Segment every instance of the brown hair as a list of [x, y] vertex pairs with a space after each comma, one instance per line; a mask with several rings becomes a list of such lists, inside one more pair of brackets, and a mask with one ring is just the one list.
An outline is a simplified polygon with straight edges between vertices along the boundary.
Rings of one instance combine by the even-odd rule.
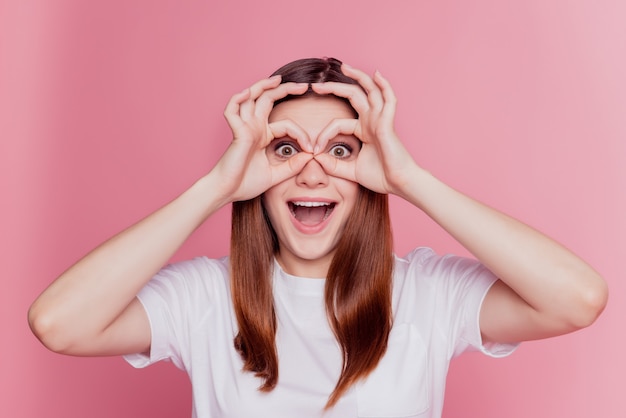
[[[386, 351], [388, 337], [392, 324], [391, 298], [393, 259], [391, 226], [389, 216], [387, 195], [379, 194], [360, 186], [357, 201], [339, 240], [333, 260], [329, 269], [325, 286], [325, 299], [328, 321], [342, 350], [343, 364], [340, 376], [334, 391], [330, 394], [326, 407], [331, 408], [352, 384], [365, 377], [374, 369]], [[277, 323], [273, 304], [272, 283], [273, 258], [279, 247], [277, 238], [259, 196], [249, 201], [233, 202], [231, 245], [231, 290], [239, 331], [234, 340], [235, 347], [244, 360], [243, 370], [252, 372], [263, 381], [259, 389], [270, 392], [278, 382], [278, 360], [275, 341]], [[332, 58], [318, 59], [313, 58], [294, 61], [282, 67], [273, 74], [280, 74], [283, 82], [302, 82], [311, 83], [332, 81], [359, 85], [341, 72], [341, 61]], [[303, 96], [287, 96], [283, 101]], [[310, 90], [304, 96], [317, 94]]]

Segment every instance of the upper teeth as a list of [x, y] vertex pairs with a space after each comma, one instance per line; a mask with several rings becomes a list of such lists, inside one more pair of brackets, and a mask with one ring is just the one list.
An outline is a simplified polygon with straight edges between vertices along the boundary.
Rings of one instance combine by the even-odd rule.
[[293, 204], [297, 206], [314, 207], [326, 206], [330, 205], [329, 203], [325, 202], [293, 202]]

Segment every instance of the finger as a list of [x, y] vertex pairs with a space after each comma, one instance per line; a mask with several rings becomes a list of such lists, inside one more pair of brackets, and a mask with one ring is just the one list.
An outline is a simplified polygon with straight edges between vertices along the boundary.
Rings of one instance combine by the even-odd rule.
[[275, 138], [279, 138], [287, 136], [293, 139], [295, 139], [302, 149], [309, 153], [313, 152], [311, 141], [307, 133], [298, 125], [294, 122], [288, 119], [284, 119], [268, 124], [271, 134], [270, 141]]
[[262, 95], [256, 100], [255, 109], [255, 116], [260, 117], [267, 118], [273, 107], [275, 102], [289, 95], [303, 95], [308, 89], [308, 83], [284, 83], [274, 88], [264, 91]]
[[358, 85], [335, 82], [326, 82], [324, 83], [315, 83], [311, 84], [312, 88], [316, 93], [324, 95], [327, 94], [332, 94], [336, 96], [346, 98], [359, 115], [364, 114], [369, 110], [369, 105], [367, 95]]
[[241, 126], [242, 122], [240, 118], [240, 105], [249, 98], [250, 92], [249, 88], [245, 90], [232, 96], [225, 108], [224, 112], [224, 116], [230, 126], [234, 128], [240, 126]]
[[316, 155], [323, 150], [325, 150], [327, 145], [330, 140], [341, 134], [346, 135], [353, 135], [360, 139], [359, 119], [334, 119], [325, 127], [323, 129], [318, 136], [313, 152]]
[[341, 68], [343, 73], [347, 76], [356, 80], [366, 92], [371, 106], [376, 109], [381, 109], [383, 105], [383, 96], [378, 85], [369, 75], [362, 71], [352, 67], [344, 63]]
[[272, 77], [260, 80], [255, 83], [249, 87], [250, 94], [248, 98], [241, 103], [239, 112], [243, 120], [249, 120], [253, 116], [254, 112], [254, 106], [255, 102], [260, 95], [265, 91], [276, 87], [280, 84], [281, 78], [280, 74]]
[[260, 80], [255, 83], [249, 88], [251, 93], [250, 98], [255, 101], [263, 92], [269, 89], [276, 88], [280, 83], [281, 79], [281, 75], [276, 75], [271, 77]]
[[321, 165], [323, 169], [328, 175], [345, 179], [351, 181], [356, 182], [355, 168], [356, 164], [352, 161], [344, 161], [333, 157], [325, 153], [314, 155], [314, 159]]
[[272, 186], [273, 186], [296, 175], [302, 171], [305, 166], [314, 156], [310, 153], [302, 152], [296, 154], [284, 162], [272, 167]]
[[376, 71], [374, 75], [374, 80], [379, 87], [382, 93], [383, 98], [385, 105], [383, 109], [383, 116], [389, 117], [393, 118], [395, 114], [397, 103], [397, 99], [389, 81], [385, 78], [382, 75], [379, 71]]

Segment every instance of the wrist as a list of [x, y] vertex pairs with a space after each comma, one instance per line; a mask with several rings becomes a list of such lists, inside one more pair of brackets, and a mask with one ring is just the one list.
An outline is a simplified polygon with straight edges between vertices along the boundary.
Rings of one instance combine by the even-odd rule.
[[395, 194], [410, 202], [419, 201], [422, 190], [425, 184], [427, 184], [433, 177], [430, 172], [422, 168], [416, 164], [411, 164], [410, 166], [402, 170], [402, 181], [396, 184], [393, 189], [393, 194]]
[[430, 172], [415, 164], [407, 173], [407, 179], [408, 179], [397, 194], [398, 195], [423, 211], [428, 204], [429, 196], [432, 196], [443, 183], [439, 180]]
[[189, 195], [190, 199], [198, 204], [202, 211], [205, 218], [226, 205], [232, 203], [231, 194], [224, 188], [224, 181], [220, 179], [216, 173], [212, 171], [199, 179], [184, 193]]

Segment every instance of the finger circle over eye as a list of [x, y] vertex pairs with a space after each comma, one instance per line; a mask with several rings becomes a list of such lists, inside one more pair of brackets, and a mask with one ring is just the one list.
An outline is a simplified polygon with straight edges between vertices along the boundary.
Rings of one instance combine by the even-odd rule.
[[295, 140], [302, 149], [310, 153], [312, 152], [312, 147], [310, 139], [307, 133], [298, 125], [294, 122], [288, 119], [284, 119], [269, 124], [268, 126], [271, 133], [270, 141], [275, 138], [289, 137]]
[[325, 149], [330, 140], [340, 134], [347, 135], [353, 135], [360, 139], [358, 129], [358, 119], [334, 119], [321, 131], [317, 138], [314, 153], [318, 153]]
[[319, 154], [314, 157], [317, 162], [321, 165], [323, 169], [328, 175], [341, 178], [356, 182], [356, 179], [354, 169], [354, 164], [349, 162], [334, 158], [329, 155], [325, 154]]
[[297, 153], [292, 157], [286, 160], [286, 164], [280, 164], [273, 166], [272, 185], [274, 185], [291, 177], [299, 173], [303, 169], [307, 162], [313, 158], [311, 154], [305, 153]]

